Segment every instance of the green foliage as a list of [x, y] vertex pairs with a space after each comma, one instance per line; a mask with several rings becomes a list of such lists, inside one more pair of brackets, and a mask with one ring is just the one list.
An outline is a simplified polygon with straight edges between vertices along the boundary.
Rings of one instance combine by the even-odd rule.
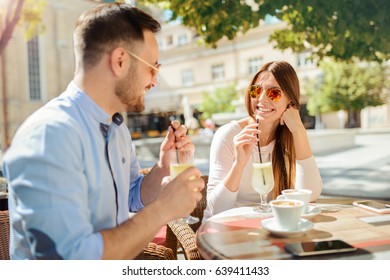
[[235, 101], [238, 97], [234, 85], [232, 85], [227, 87], [215, 89], [213, 95], [207, 92], [203, 92], [203, 96], [202, 101], [198, 109], [202, 112], [202, 119], [205, 120], [211, 117], [214, 113], [229, 112], [234, 112], [235, 108], [231, 103], [234, 99]]
[[277, 42], [280, 49], [292, 48], [295, 51], [304, 49], [304, 43], [311, 46], [317, 58], [321, 59], [327, 56], [332, 57], [338, 60], [350, 61], [355, 57], [362, 60], [373, 61], [385, 61], [390, 58], [390, 30], [388, 27], [390, 23], [389, 10], [390, 12], [390, 2], [386, 0], [350, 0], [330, 1], [326, 0], [306, 1], [280, 1], [287, 3], [278, 17], [288, 23], [287, 29], [275, 32], [270, 38]]
[[19, 25], [23, 26], [25, 33], [25, 37], [27, 40], [38, 34], [44, 30], [43, 25], [41, 21], [41, 16], [46, 5], [47, 4], [45, 0], [3, 0], [0, 4], [0, 29], [3, 31], [0, 35], [0, 55], [2, 54], [12, 36], [13, 33], [16, 26]]
[[290, 48], [296, 52], [311, 47], [315, 58], [321, 60], [325, 57], [332, 57], [337, 60], [350, 61], [354, 58], [369, 61], [385, 61], [390, 59], [390, 0], [340, 0], [336, 1], [320, 0], [271, 0], [267, 1], [261, 0], [241, 1], [235, 0], [172, 0], [168, 1], [150, 0], [141, 0], [137, 2], [159, 3], [164, 2], [165, 8], [173, 11], [171, 20], [181, 19], [184, 25], [194, 28], [199, 35], [204, 38], [206, 43], [216, 47], [219, 40], [225, 37], [231, 40], [240, 32], [245, 32], [251, 28], [258, 26], [260, 20], [264, 19], [266, 15], [272, 15], [287, 23], [287, 27], [272, 34], [271, 39], [277, 43], [277, 48], [284, 50]]
[[308, 107], [310, 114], [315, 115], [318, 109], [321, 112], [329, 112], [341, 110], [345, 110], [350, 112], [357, 111], [369, 106], [378, 106], [386, 103], [386, 90], [388, 83], [384, 67], [377, 63], [371, 63], [341, 62], [337, 63], [329, 61], [319, 64], [323, 74], [321, 78], [307, 83], [304, 90], [309, 95]]
[[23, 25], [25, 33], [25, 38], [28, 40], [41, 33], [44, 32], [45, 28], [42, 22], [42, 15], [47, 3], [45, 0], [25, 0], [22, 11], [21, 18], [19, 24]]
[[[261, 12], [252, 11], [251, 7], [245, 4], [244, 1], [230, 0], [206, 0], [202, 1], [194, 0], [172, 0], [168, 1], [163, 1], [167, 4], [165, 7], [173, 12], [170, 20], [180, 19], [184, 25], [194, 28], [199, 35], [203, 37], [206, 43], [216, 48], [216, 43], [222, 38], [226, 36], [230, 40], [234, 39], [238, 32], [245, 32], [254, 27], [258, 26], [260, 17], [266, 15], [265, 13]], [[138, 2], [161, 3], [162, 1], [156, 0], [142, 0]]]

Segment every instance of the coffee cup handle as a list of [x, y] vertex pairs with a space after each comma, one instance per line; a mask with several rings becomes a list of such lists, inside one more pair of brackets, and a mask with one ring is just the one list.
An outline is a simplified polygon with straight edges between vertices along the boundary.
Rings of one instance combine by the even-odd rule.
[[280, 195], [275, 199], [278, 200], [284, 199], [284, 196], [283, 195]]

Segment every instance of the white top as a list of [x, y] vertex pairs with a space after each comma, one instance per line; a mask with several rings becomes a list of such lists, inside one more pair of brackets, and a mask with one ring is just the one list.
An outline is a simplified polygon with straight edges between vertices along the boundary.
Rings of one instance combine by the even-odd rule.
[[[229, 172], [234, 161], [234, 152], [233, 137], [242, 130], [238, 122], [234, 121], [219, 128], [214, 135], [210, 150], [210, 163], [207, 196], [207, 206], [204, 213], [204, 221], [214, 215], [232, 208], [260, 203], [260, 195], [251, 187], [251, 180], [252, 158], [249, 159], [243, 171], [237, 192], [232, 192], [225, 187], [223, 181]], [[322, 189], [322, 181], [318, 167], [313, 156], [303, 160], [296, 160], [296, 176], [295, 189], [303, 188], [312, 190], [313, 194], [311, 198], [312, 201], [316, 200]], [[261, 151], [272, 151], [274, 147], [275, 141], [272, 141], [268, 146], [261, 147]]]

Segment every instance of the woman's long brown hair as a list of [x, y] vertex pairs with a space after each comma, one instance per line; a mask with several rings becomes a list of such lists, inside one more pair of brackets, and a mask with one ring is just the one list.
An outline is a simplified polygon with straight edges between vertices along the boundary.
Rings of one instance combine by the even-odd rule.
[[[296, 170], [296, 158], [294, 144], [292, 135], [287, 126], [278, 124], [275, 134], [275, 144], [272, 156], [273, 169], [275, 184], [272, 194], [274, 199], [285, 189], [294, 188], [295, 184]], [[262, 66], [253, 78], [248, 88], [245, 99], [246, 107], [248, 113], [254, 120], [255, 117], [249, 93], [249, 89], [251, 85], [255, 84], [258, 78], [262, 73], [267, 72], [272, 73], [282, 90], [292, 102], [294, 107], [299, 110], [300, 105], [299, 102], [300, 94], [299, 81], [295, 71], [289, 63], [284, 61], [273, 61]]]

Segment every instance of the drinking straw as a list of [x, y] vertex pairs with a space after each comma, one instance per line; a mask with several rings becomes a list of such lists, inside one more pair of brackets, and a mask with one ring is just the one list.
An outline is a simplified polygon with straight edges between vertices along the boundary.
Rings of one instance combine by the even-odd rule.
[[[261, 150], [260, 143], [260, 138], [258, 133], [257, 135], [258, 140], [257, 147], [258, 145], [258, 150], [260, 162], [261, 164], [262, 162]], [[262, 173], [263, 184], [265, 185], [266, 183], [265, 184], [265, 179], [263, 171], [263, 169], [261, 169]], [[256, 116], [256, 121], [259, 126], [259, 120]]]
[[[257, 147], [258, 145], [258, 151], [259, 155], [260, 163], [262, 163], [261, 148], [260, 145], [260, 141], [259, 134], [257, 134], [258, 141], [257, 145], [258, 143]], [[259, 120], [260, 119], [256, 118], [256, 121], [259, 126]]]
[[[175, 144], [176, 157], [177, 163], [179, 163], [179, 158], [178, 151], [176, 146]], [[172, 122], [170, 126], [172, 129], [174, 133], [175, 131], [177, 130], [173, 127]], [[175, 143], [176, 143], [176, 137], [174, 134], [175, 139]]]

